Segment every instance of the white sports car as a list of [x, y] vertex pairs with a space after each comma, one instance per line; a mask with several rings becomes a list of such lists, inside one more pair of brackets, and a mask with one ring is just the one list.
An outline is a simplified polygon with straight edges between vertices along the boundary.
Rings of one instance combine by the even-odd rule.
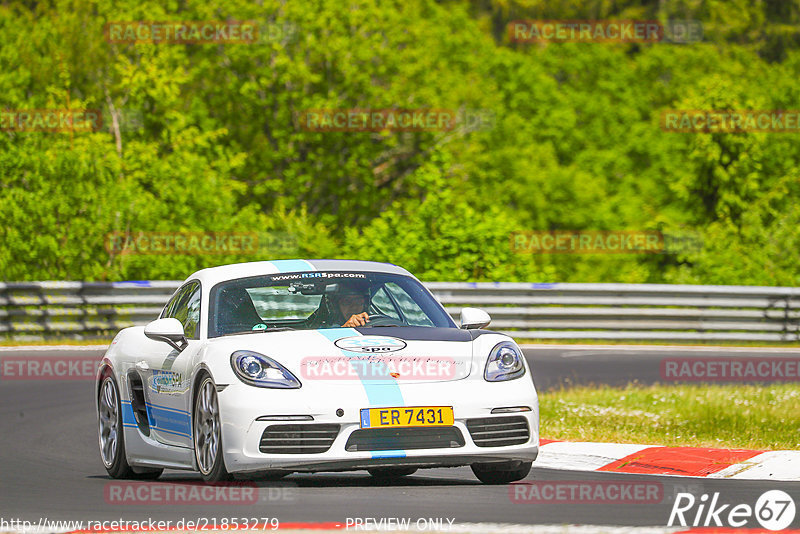
[[463, 308], [460, 329], [433, 295], [409, 272], [392, 264], [341, 260], [283, 260], [229, 265], [201, 270], [190, 276], [169, 300], [158, 319], [143, 327], [130, 327], [119, 332], [103, 358], [97, 375], [96, 392], [101, 459], [113, 478], [157, 478], [165, 468], [199, 471], [206, 481], [222, 481], [234, 475], [250, 477], [277, 477], [294, 472], [340, 471], [366, 469], [375, 477], [401, 477], [422, 468], [470, 465], [477, 478], [486, 483], [506, 483], [525, 478], [538, 452], [538, 401], [530, 370], [517, 344], [507, 336], [482, 329], [491, 320], [483, 310]]

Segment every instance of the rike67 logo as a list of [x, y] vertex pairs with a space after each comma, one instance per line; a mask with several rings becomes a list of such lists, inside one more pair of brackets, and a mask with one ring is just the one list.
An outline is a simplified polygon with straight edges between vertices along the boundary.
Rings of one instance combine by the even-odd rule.
[[684, 526], [701, 527], [718, 526], [742, 527], [754, 519], [765, 529], [775, 531], [785, 529], [793, 522], [796, 512], [795, 502], [790, 495], [780, 490], [770, 490], [762, 494], [756, 501], [754, 506], [742, 503], [734, 505], [720, 502], [718, 492], [713, 493], [710, 499], [708, 494], [702, 494], [697, 500], [692, 493], [678, 493], [676, 497], [669, 517], [668, 526]]

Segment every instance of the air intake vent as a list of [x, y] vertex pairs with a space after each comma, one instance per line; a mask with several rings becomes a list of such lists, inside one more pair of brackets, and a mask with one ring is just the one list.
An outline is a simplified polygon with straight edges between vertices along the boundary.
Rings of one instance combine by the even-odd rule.
[[143, 383], [141, 376], [135, 371], [131, 370], [128, 375], [131, 397], [131, 406], [133, 410], [136, 422], [140, 430], [144, 435], [149, 437], [150, 433], [150, 428], [148, 416], [146, 408], [146, 402]]
[[340, 430], [340, 424], [288, 424], [286, 425], [272, 425], [266, 428], [261, 437], [259, 450], [263, 453], [276, 454], [316, 454], [328, 451], [332, 445]]
[[376, 451], [402, 449], [410, 450], [417, 449], [453, 448], [465, 446], [464, 437], [456, 427], [418, 427], [416, 428], [375, 429], [363, 429], [354, 431], [350, 436], [345, 447], [348, 452], [367, 451]]
[[530, 433], [528, 423], [526, 417], [516, 416], [511, 417], [497, 417], [474, 419], [467, 420], [467, 427], [474, 442], [479, 447], [497, 447], [523, 444], [528, 442], [530, 438]]

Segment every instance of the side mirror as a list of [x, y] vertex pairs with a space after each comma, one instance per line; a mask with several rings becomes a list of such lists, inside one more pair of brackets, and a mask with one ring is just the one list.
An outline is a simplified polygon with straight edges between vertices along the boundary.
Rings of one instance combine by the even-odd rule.
[[491, 322], [491, 318], [489, 314], [481, 309], [465, 307], [461, 309], [460, 328], [463, 329], [479, 329], [485, 327]]
[[165, 318], [155, 320], [146, 325], [144, 331], [145, 336], [153, 340], [165, 342], [180, 352], [188, 345], [181, 322], [174, 318]]

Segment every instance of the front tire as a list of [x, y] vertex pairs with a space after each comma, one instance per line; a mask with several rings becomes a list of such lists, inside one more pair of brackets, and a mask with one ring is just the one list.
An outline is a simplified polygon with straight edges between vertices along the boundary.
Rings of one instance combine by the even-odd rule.
[[207, 482], [217, 482], [226, 481], [232, 478], [225, 467], [222, 451], [222, 436], [216, 387], [211, 377], [206, 376], [201, 380], [194, 403], [193, 414], [194, 446], [196, 462], [203, 479]]
[[471, 468], [476, 477], [483, 483], [493, 485], [506, 484], [520, 480], [524, 478], [529, 474], [533, 462], [515, 461], [499, 463], [472, 464]]
[[150, 480], [157, 479], [164, 469], [144, 469], [135, 471], [127, 462], [125, 450], [121, 403], [119, 391], [113, 376], [109, 373], [104, 377], [100, 387], [98, 399], [98, 411], [99, 443], [101, 459], [109, 475], [116, 479], [129, 479]]

